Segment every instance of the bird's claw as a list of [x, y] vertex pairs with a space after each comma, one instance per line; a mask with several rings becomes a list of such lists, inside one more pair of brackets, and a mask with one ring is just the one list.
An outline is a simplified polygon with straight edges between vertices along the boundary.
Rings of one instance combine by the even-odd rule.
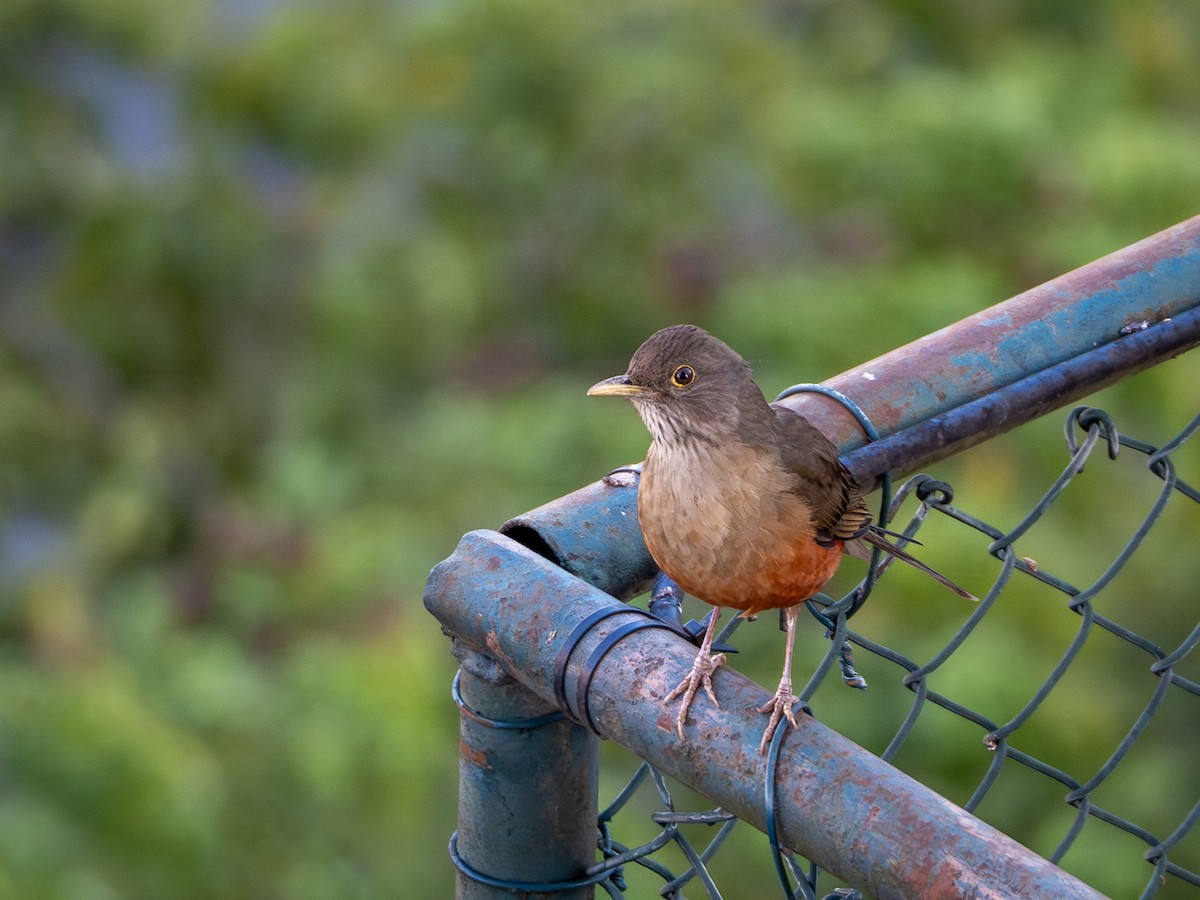
[[791, 690], [790, 685], [781, 684], [772, 699], [757, 709], [761, 713], [770, 713], [771, 717], [760, 742], [760, 755], [764, 755], [779, 724], [785, 715], [792, 728], [798, 728], [793, 709], [796, 699]]
[[688, 713], [698, 690], [702, 687], [710, 700], [718, 710], [720, 707], [712, 685], [712, 675], [725, 661], [724, 653], [710, 654], [702, 652], [697, 654], [696, 659], [690, 672], [663, 700], [664, 705], [681, 696], [682, 700], [676, 723], [676, 731], [681, 740], [684, 736], [684, 727]]

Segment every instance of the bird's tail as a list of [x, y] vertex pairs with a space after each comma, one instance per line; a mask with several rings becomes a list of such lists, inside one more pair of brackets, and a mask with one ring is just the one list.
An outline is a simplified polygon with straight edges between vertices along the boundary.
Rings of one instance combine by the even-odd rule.
[[926, 564], [902, 549], [890, 540], [875, 526], [871, 526], [866, 532], [861, 535], [861, 540], [879, 548], [889, 555], [904, 562], [925, 573], [959, 596], [977, 602], [978, 598]]

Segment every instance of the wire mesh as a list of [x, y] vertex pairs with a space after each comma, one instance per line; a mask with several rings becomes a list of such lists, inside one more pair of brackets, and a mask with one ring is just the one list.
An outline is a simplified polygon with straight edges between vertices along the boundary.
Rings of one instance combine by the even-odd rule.
[[[1017, 784], [1030, 796], [1048, 789], [1069, 805], [1066, 818], [1039, 810], [1025, 817], [1038, 823], [1031, 834], [1013, 833], [1025, 843], [1047, 842], [1047, 831], [1057, 828], [1048, 848], [1035, 847], [1057, 864], [1082, 844], [1081, 835], [1098, 826], [1125, 840], [1100, 840], [1100, 848], [1122, 848], [1102, 855], [1106, 865], [1130, 872], [1137, 857], [1129, 842], [1136, 844], [1149, 868], [1140, 896], [1200, 896], [1200, 848], [1186, 842], [1200, 816], [1200, 789], [1195, 778], [1134, 762], [1134, 749], [1162, 739], [1151, 732], [1163, 718], [1183, 722], [1184, 755], [1200, 733], [1200, 683], [1184, 674], [1185, 662], [1200, 640], [1200, 624], [1162, 644], [1151, 637], [1155, 586], [1145, 585], [1146, 602], [1129, 622], [1108, 610], [1112, 585], [1170, 508], [1184, 503], [1192, 515], [1200, 510], [1200, 490], [1178, 476], [1173, 455], [1200, 427], [1200, 414], [1160, 447], [1120, 433], [1111, 418], [1101, 410], [1080, 406], [1067, 415], [1065, 429], [1069, 459], [1062, 472], [1019, 523], [1005, 530], [956, 506], [952, 485], [919, 474], [902, 485], [890, 505], [889, 520], [912, 498], [920, 504], [903, 531], [912, 538], [934, 517], [981, 535], [1001, 568], [978, 605], [947, 641], [922, 661], [850, 627], [850, 617], [862, 606], [863, 590], [857, 589], [838, 601], [820, 594], [808, 605], [828, 628], [829, 646], [798, 696], [807, 707], [835, 670], [850, 687], [866, 686], [853, 664], [852, 647], [866, 652], [879, 668], [891, 670], [912, 694], [907, 713], [879, 756], [896, 763], [925, 721], [943, 711], [980, 736], [991, 757], [970, 796], [953, 799], [972, 813]], [[678, 810], [663, 776], [645, 763], [600, 816], [600, 849], [607, 860], [638, 864], [662, 879], [661, 896], [681, 899], [685, 887], [713, 898], [722, 896], [709, 866], [738, 821], [720, 809], [691, 813]], [[1088, 462], [1100, 456], [1115, 460], [1121, 448], [1144, 455], [1156, 496], [1139, 522], [1131, 509], [1112, 509], [1112, 518], [1134, 526], [1130, 537], [1097, 577], [1080, 587], [1016, 547], [1064, 495]], [[942, 685], [945, 674], [971, 650], [963, 650], [1002, 604], [1023, 594], [1035, 583], [1065, 603], [1039, 604], [1027, 621], [1035, 632], [1066, 611], [1075, 619], [1057, 661], [1027, 697], [989, 704], [985, 698], [957, 697]], [[1110, 658], [1120, 651], [1134, 657], [1130, 676], [1113, 676], [1129, 689], [1149, 694], [1112, 746], [1102, 746], [1109, 729], [1093, 729], [1085, 719], [1069, 722], [1051, 702], [1090, 649], [1102, 644], [1096, 652]], [[1119, 772], [1136, 769], [1132, 784], [1145, 777], [1176, 786], [1179, 818], [1149, 825], [1125, 809], [1130, 788], [1112, 790]], [[822, 872], [783, 851], [776, 858], [785, 897], [857, 897], [855, 890], [834, 886]], [[655, 788], [658, 808], [651, 817], [659, 833], [633, 850], [614, 838], [616, 819], [636, 793]], [[1041, 716], [1055, 720], [1068, 751], [1034, 734], [1029, 723]], [[677, 874], [654, 856], [669, 845], [681, 851], [686, 862]], [[600, 885], [613, 897], [624, 896], [626, 886], [622, 867]], [[1191, 519], [1192, 533], [1181, 538], [1184, 553], [1195, 547], [1200, 520]], [[1069, 749], [1084, 745], [1096, 762], [1071, 760]], [[684, 826], [720, 827], [701, 833], [707, 842], [693, 840]], [[1118, 718], [1128, 704], [1113, 703], [1098, 707]], [[1005, 718], [987, 710], [988, 705], [1016, 707]], [[741, 620], [734, 618], [717, 639], [727, 641]], [[1099, 873], [1082, 869], [1076, 873], [1095, 885]], [[1034, 667], [1025, 659], [1012, 659], [1013, 670]], [[1081, 690], [1106, 691], [1104, 683]], [[1041, 643], [1032, 655], [1045, 656]]]

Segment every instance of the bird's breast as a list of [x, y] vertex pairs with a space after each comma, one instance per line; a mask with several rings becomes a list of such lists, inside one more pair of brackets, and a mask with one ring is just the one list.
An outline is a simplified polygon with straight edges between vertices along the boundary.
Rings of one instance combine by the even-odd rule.
[[740, 444], [726, 447], [663, 445], [656, 441], [649, 450], [640, 485], [638, 503], [640, 524], [648, 548], [656, 563], [688, 593], [711, 604], [741, 609], [748, 614], [767, 609], [793, 605], [817, 592], [835, 572], [842, 553], [841, 545], [822, 547], [813, 540], [814, 530], [808, 506], [792, 489], [792, 479], [771, 454]]

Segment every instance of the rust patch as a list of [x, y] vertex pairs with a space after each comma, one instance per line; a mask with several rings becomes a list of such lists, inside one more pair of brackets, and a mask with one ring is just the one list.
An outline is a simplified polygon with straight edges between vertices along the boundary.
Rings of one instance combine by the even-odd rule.
[[488, 570], [493, 572], [498, 570], [501, 567], [502, 563], [498, 556], [491, 556], [487, 561], [486, 566]]
[[677, 724], [677, 712], [673, 713], [665, 711], [660, 714], [656, 724], [657, 728], [663, 732], [672, 733], [676, 732]]
[[487, 652], [494, 660], [502, 665], [507, 671], [510, 674], [518, 669], [509, 657], [504, 651], [501, 644], [499, 636], [495, 630], [491, 629], [485, 634], [484, 641]]
[[460, 758], [469, 764], [481, 769], [492, 770], [488, 753], [473, 747], [460, 739]]

